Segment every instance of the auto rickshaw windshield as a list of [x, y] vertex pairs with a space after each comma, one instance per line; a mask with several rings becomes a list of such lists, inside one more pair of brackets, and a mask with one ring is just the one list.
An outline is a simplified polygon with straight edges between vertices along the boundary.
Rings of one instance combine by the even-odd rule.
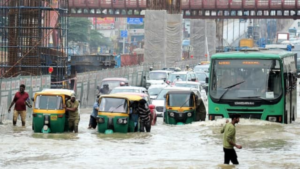
[[172, 107], [192, 107], [194, 105], [193, 100], [191, 95], [187, 93], [179, 93], [175, 94], [171, 93], [173, 94], [169, 94], [168, 105]]
[[127, 103], [126, 99], [120, 98], [101, 98], [100, 106], [99, 107], [99, 111], [102, 112], [119, 113], [127, 113]]
[[35, 106], [36, 109], [51, 110], [62, 110], [63, 108], [62, 104], [63, 106], [62, 97], [60, 96], [50, 96], [44, 95], [40, 95], [36, 97]]

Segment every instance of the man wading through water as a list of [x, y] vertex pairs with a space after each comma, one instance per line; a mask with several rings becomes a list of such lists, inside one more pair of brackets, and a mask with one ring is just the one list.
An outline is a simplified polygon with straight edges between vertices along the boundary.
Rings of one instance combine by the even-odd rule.
[[68, 110], [69, 114], [68, 123], [69, 127], [69, 131], [72, 132], [78, 133], [78, 126], [80, 119], [79, 112], [78, 114], [79, 103], [76, 99], [75, 94], [72, 94], [71, 97], [71, 99], [67, 101], [66, 106], [64, 106], [67, 112]]
[[240, 163], [238, 161], [237, 159], [237, 155], [234, 149], [234, 147], [239, 148], [237, 149], [242, 149], [242, 146], [236, 144], [236, 140], [235, 135], [236, 135], [235, 124], [237, 124], [239, 121], [240, 115], [238, 114], [233, 114], [231, 117], [232, 121], [229, 124], [227, 120], [226, 123], [222, 130], [221, 129], [221, 133], [225, 133], [223, 135], [223, 142], [224, 160], [224, 164], [229, 164], [231, 160], [231, 162], [236, 165]]
[[26, 119], [26, 107], [27, 105], [30, 109], [32, 107], [29, 102], [29, 100], [28, 102], [29, 96], [27, 92], [25, 92], [25, 86], [26, 85], [22, 84], [20, 86], [19, 92], [16, 93], [12, 102], [8, 110], [9, 113], [11, 111], [11, 107], [15, 104], [13, 116], [13, 125], [16, 126], [18, 116], [20, 115], [21, 116], [22, 126], [25, 127]]
[[137, 111], [139, 115], [140, 119], [140, 132], [145, 132], [145, 128], [147, 132], [150, 132], [151, 128], [151, 119], [152, 121], [151, 113], [148, 107], [146, 107], [146, 103], [147, 103], [143, 98], [141, 101], [140, 99], [138, 106]]

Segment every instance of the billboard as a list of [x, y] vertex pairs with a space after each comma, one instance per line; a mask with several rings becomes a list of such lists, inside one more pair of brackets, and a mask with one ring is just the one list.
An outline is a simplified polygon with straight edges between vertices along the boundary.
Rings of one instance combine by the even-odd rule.
[[100, 18], [93, 18], [93, 23], [95, 26], [95, 23], [100, 24], [114, 24], [115, 22], [115, 18], [110, 17], [102, 18], [98, 17]]
[[97, 30], [111, 30], [115, 28], [115, 18], [109, 17], [105, 17], [107, 18], [92, 18], [92, 24], [96, 26]]

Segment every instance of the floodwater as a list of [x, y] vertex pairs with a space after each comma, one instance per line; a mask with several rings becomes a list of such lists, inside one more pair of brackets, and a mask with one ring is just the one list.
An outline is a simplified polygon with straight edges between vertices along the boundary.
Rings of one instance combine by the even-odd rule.
[[[57, 134], [47, 134], [33, 133], [31, 129], [31, 122], [29, 121], [26, 128], [22, 128], [19, 119], [17, 127], [13, 127], [10, 121], [5, 121], [4, 125], [0, 125], [0, 168], [3, 169], [9, 168], [14, 169], [22, 168], [26, 169], [53, 168], [72, 168], [76, 169], [89, 168], [131, 168], [210, 168], [252, 168], [256, 169], [261, 168], [300, 168], [300, 120], [299, 118], [292, 124], [287, 125], [256, 120], [241, 119], [237, 127], [237, 143], [242, 145], [243, 149], [237, 151], [239, 161], [240, 165], [236, 166], [230, 165], [223, 165], [222, 136], [219, 132], [226, 119], [215, 121], [197, 122], [189, 125], [177, 126], [171, 126], [163, 124], [162, 118], [158, 118], [158, 124], [152, 127], [152, 133], [146, 133], [115, 134], [109, 135], [100, 134], [95, 130], [87, 130], [89, 118], [90, 109], [83, 109], [78, 134], [69, 133]], [[300, 100], [298, 97], [298, 104]]]

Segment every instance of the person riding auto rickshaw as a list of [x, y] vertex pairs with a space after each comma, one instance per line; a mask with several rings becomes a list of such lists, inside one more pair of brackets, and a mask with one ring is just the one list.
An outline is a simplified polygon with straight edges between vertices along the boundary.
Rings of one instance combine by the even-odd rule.
[[45, 89], [45, 90], [35, 93], [35, 95], [33, 99], [33, 115], [32, 128], [34, 132], [51, 133], [61, 133], [67, 131], [68, 131], [68, 114], [65, 110], [63, 106], [64, 105], [65, 105], [68, 99], [70, 99], [71, 95], [75, 93], [73, 90], [61, 89]]
[[102, 95], [99, 99], [99, 106], [98, 115], [96, 120], [98, 124], [98, 132], [100, 133], [104, 133], [109, 134], [114, 132], [123, 133], [131, 132], [135, 132], [139, 131], [139, 123], [138, 112], [136, 111], [137, 107], [136, 103], [143, 99], [143, 97], [134, 95], [115, 94], [111, 94], [109, 95]]
[[175, 124], [179, 125], [191, 123], [194, 121], [205, 121], [206, 114], [206, 110], [203, 102], [193, 91], [187, 90], [184, 90], [180, 91], [169, 91], [166, 95], [165, 104], [166, 106], [164, 114], [164, 122], [167, 124]]

